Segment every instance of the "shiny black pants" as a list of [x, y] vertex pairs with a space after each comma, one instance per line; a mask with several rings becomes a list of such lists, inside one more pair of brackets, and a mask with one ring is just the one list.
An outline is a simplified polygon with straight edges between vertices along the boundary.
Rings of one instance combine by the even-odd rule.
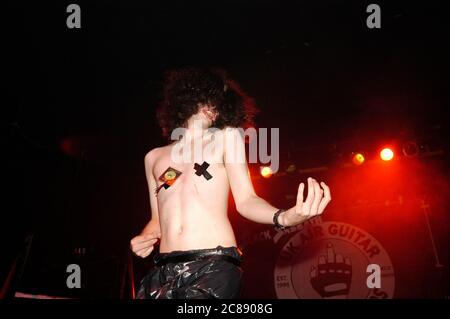
[[154, 257], [155, 266], [145, 278], [141, 282], [137, 297], [139, 299], [230, 299], [239, 297], [240, 286], [242, 274], [240, 263], [242, 259], [242, 253], [235, 247], [225, 247], [220, 246], [210, 249], [203, 249], [184, 251], [176, 251], [168, 253], [158, 254]]

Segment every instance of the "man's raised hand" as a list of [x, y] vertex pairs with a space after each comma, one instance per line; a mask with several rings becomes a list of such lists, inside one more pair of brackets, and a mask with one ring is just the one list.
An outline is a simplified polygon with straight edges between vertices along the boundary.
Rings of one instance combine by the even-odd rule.
[[293, 226], [303, 222], [312, 217], [322, 214], [328, 204], [331, 200], [331, 195], [329, 187], [325, 183], [321, 182], [320, 185], [314, 178], [308, 178], [308, 193], [305, 201], [303, 201], [304, 197], [303, 191], [304, 193], [305, 184], [301, 182], [298, 189], [296, 205], [279, 216], [283, 219], [279, 220], [283, 226]]

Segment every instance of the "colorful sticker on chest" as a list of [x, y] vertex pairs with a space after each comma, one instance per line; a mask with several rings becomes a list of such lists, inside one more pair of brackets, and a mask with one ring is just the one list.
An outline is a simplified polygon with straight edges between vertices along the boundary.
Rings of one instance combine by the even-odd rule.
[[182, 173], [179, 171], [171, 167], [169, 167], [164, 171], [158, 179], [159, 179], [159, 181], [163, 182], [156, 190], [156, 194], [158, 194], [160, 190], [164, 187], [164, 189], [166, 189], [170, 187], [178, 178]]

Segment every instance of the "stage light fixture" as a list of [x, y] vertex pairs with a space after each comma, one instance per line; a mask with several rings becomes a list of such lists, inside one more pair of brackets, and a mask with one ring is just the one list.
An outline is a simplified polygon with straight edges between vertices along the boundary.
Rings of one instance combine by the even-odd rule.
[[383, 148], [383, 149], [380, 153], [380, 158], [384, 161], [389, 161], [393, 159], [394, 155], [394, 153], [392, 149], [388, 148]]
[[420, 149], [418, 144], [416, 142], [412, 141], [408, 141], [402, 144], [402, 153], [407, 157], [416, 157], [419, 153]]
[[356, 165], [358, 166], [362, 165], [365, 161], [365, 158], [363, 154], [359, 152], [358, 153], [354, 153], [352, 158], [352, 162]]
[[262, 177], [266, 178], [270, 178], [273, 174], [272, 169], [268, 166], [262, 166], [261, 169], [260, 174], [261, 172]]

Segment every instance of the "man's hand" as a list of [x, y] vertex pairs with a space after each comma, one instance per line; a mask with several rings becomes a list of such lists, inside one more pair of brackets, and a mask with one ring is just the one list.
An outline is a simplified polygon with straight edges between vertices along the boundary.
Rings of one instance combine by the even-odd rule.
[[294, 226], [307, 220], [308, 219], [316, 216], [322, 214], [327, 205], [331, 200], [331, 195], [329, 187], [324, 183], [319, 184], [314, 178], [308, 178], [308, 194], [304, 203], [303, 200], [304, 184], [300, 183], [298, 191], [296, 205], [279, 216], [281, 225], [286, 226]]
[[132, 239], [130, 243], [132, 252], [137, 256], [144, 258], [150, 255], [153, 250], [155, 244], [161, 236], [161, 233], [157, 232], [150, 232], [152, 233], [138, 235]]

